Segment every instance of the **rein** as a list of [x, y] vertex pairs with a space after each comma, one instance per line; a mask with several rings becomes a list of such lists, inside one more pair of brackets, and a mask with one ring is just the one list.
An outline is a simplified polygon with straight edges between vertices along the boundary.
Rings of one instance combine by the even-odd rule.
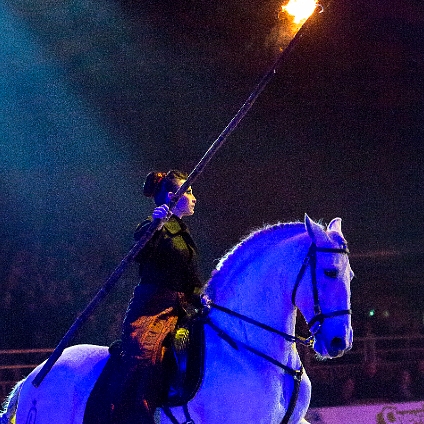
[[207, 305], [223, 312], [227, 314], [235, 317], [242, 320], [255, 326], [276, 334], [282, 337], [287, 341], [293, 343], [299, 343], [306, 346], [313, 346], [313, 336], [306, 338], [291, 335], [276, 329], [251, 318], [236, 312], [230, 309], [216, 304], [212, 300], [207, 301]]

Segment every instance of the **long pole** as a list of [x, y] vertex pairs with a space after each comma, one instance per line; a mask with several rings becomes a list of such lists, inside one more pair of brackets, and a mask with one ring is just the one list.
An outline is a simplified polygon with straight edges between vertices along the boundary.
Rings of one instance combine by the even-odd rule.
[[322, 11], [321, 7], [317, 6], [312, 14], [305, 22], [284, 50], [279, 55], [268, 71], [262, 78], [256, 87], [249, 96], [248, 98], [232, 119], [227, 126], [213, 143], [193, 170], [189, 175], [186, 181], [179, 189], [175, 195], [172, 205], [174, 205], [185, 192], [190, 185], [192, 185], [212, 158], [228, 137], [235, 129], [251, 108], [258, 97], [275, 74], [278, 68], [290, 53], [303, 35], [312, 20], [313, 16]]
[[[315, 15], [320, 8], [317, 7], [314, 12], [302, 26], [287, 46], [280, 54], [270, 69], [262, 78], [256, 87], [242, 106], [226, 127], [212, 144], [202, 158], [189, 175], [187, 179], [180, 187], [171, 200], [170, 206], [171, 212], [178, 201], [199, 176], [215, 154], [249, 111], [260, 94], [275, 74], [277, 69], [293, 49], [303, 35], [313, 15]], [[76, 333], [90, 316], [96, 308], [111, 290], [122, 275], [128, 265], [146, 245], [160, 225], [162, 220], [154, 219], [147, 230], [141, 238], [136, 242], [128, 253], [122, 260], [119, 265], [109, 277], [99, 291], [72, 325], [57, 346], [32, 382], [35, 387], [39, 386], [47, 374], [61, 355], [64, 349], [69, 346]]]

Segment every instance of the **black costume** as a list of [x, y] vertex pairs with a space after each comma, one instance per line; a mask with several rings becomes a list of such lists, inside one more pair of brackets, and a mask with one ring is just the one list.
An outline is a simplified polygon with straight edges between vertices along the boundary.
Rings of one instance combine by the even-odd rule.
[[[200, 280], [197, 265], [197, 248], [185, 224], [173, 214], [169, 220], [165, 222], [161, 230], [156, 231], [152, 238], [135, 259], [140, 263], [140, 280], [128, 307], [125, 319], [123, 332], [124, 342], [128, 335], [128, 326], [141, 316], [152, 315], [160, 312], [166, 308], [179, 306], [182, 294], [188, 301], [197, 287], [201, 288], [203, 284]], [[150, 224], [151, 220], [147, 220], [137, 228], [135, 235], [136, 241], [140, 238]]]
[[[174, 215], [157, 231], [135, 259], [140, 263], [140, 282], [135, 288], [134, 293], [127, 310], [123, 325], [122, 342], [113, 344], [110, 348], [111, 356], [89, 397], [84, 416], [83, 424], [154, 424], [154, 411], [160, 405], [166, 390], [167, 365], [169, 361], [163, 360], [171, 341], [170, 335], [174, 330], [178, 320], [184, 316], [186, 307], [200, 298], [194, 296], [195, 291], [202, 287], [197, 268], [197, 250], [185, 224]], [[151, 223], [151, 218], [138, 226], [134, 238], [139, 239]]]
[[[199, 277], [197, 261], [197, 249], [186, 226], [179, 217], [173, 216], [159, 229], [135, 259], [140, 265], [140, 281], [135, 290], [127, 310], [123, 325], [122, 342], [126, 372], [122, 373], [127, 375], [125, 402], [117, 408], [113, 422], [129, 424], [135, 423], [152, 424], [154, 411], [160, 404], [166, 373], [163, 362], [163, 358], [170, 341], [168, 335], [173, 332], [179, 318], [185, 315], [185, 307], [194, 300], [194, 292], [203, 286]], [[135, 235], [137, 241], [151, 223], [150, 218], [137, 227]], [[128, 410], [134, 410], [134, 419], [127, 417]], [[126, 404], [128, 397], [133, 399], [130, 405]], [[127, 393], [130, 387], [131, 394]]]

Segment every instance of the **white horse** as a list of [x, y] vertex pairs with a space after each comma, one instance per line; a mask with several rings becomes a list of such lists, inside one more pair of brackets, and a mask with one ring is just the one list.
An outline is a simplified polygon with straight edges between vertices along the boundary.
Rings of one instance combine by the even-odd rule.
[[[253, 233], [236, 246], [221, 259], [209, 283], [208, 292], [213, 300], [209, 315], [210, 325], [205, 326], [206, 351], [205, 356], [205, 374], [199, 389], [185, 411], [179, 407], [171, 409], [175, 418], [170, 419], [162, 412], [161, 423], [174, 423], [219, 424], [224, 423], [247, 424], [306, 424], [305, 415], [310, 401], [311, 385], [297, 353], [294, 334], [297, 307], [309, 324], [312, 335], [313, 349], [323, 358], [338, 357], [351, 347], [353, 337], [350, 312], [350, 283], [353, 276], [348, 259], [346, 242], [341, 231], [341, 220], [337, 217], [325, 229], [305, 216], [305, 223], [278, 224], [266, 227]], [[87, 399], [108, 357], [108, 348], [91, 345], [79, 345], [67, 348], [37, 389], [32, 382], [41, 365], [15, 387], [0, 418], [0, 424], [82, 424]]]

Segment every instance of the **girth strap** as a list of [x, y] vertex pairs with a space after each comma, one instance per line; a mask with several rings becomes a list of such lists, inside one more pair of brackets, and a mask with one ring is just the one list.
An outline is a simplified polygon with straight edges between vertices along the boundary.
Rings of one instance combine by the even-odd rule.
[[300, 375], [297, 377], [293, 376], [294, 386], [287, 410], [285, 414], [281, 423], [282, 424], [288, 424], [289, 421], [294, 411], [300, 390], [301, 379], [303, 372], [303, 367], [301, 364], [301, 369], [298, 371]]

